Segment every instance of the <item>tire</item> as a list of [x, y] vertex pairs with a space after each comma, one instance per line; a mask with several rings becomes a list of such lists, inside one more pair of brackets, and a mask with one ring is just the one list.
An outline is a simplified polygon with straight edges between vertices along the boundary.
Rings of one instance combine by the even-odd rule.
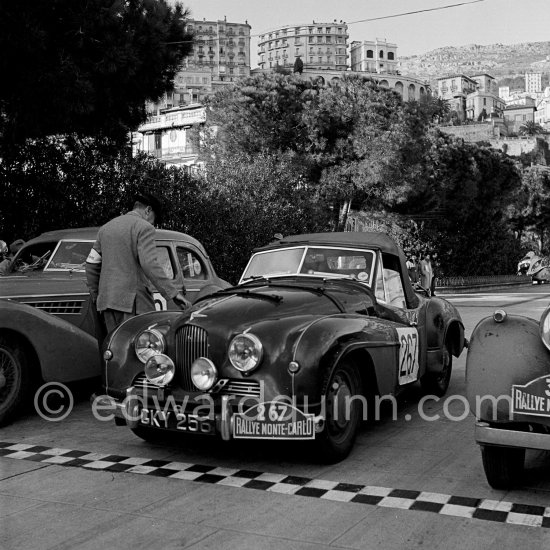
[[316, 443], [318, 448], [320, 460], [326, 463], [333, 463], [341, 461], [348, 456], [354, 444], [357, 431], [361, 418], [361, 402], [357, 400], [348, 401], [347, 397], [362, 394], [361, 378], [357, 368], [353, 362], [343, 359], [327, 377], [323, 384], [323, 394], [325, 401], [326, 416], [324, 430], [316, 437]]
[[438, 372], [426, 372], [420, 379], [423, 392], [427, 395], [434, 395], [438, 397], [443, 397], [446, 393], [451, 379], [453, 359], [447, 340], [443, 348], [442, 370]]
[[490, 486], [495, 489], [508, 489], [517, 485], [520, 481], [523, 473], [525, 456], [525, 448], [519, 448], [503, 447], [482, 445], [481, 449], [483, 465], [486, 477]]
[[7, 337], [0, 335], [0, 426], [6, 424], [12, 420], [26, 402], [30, 391], [30, 381], [28, 357], [21, 345], [17, 340], [10, 341]]

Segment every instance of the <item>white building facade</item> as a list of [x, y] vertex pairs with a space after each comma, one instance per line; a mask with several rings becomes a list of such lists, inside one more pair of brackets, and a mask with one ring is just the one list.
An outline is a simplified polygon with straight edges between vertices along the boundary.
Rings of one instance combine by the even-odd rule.
[[305, 69], [346, 71], [348, 67], [348, 28], [344, 21], [316, 22], [309, 24], [299, 24], [285, 26], [260, 34], [258, 46], [258, 64], [261, 69], [273, 69], [278, 66], [292, 69], [297, 58], [301, 59]]
[[525, 72], [525, 91], [529, 93], [536, 93], [542, 91], [542, 73], [538, 72]]
[[352, 42], [350, 51], [351, 65], [351, 70], [357, 72], [386, 73], [394, 74], [397, 73], [397, 45], [377, 38], [375, 41], [366, 41], [360, 42], [356, 41]]
[[198, 156], [198, 150], [195, 143], [191, 138], [191, 129], [204, 123], [206, 119], [206, 112], [203, 105], [194, 105], [176, 107], [163, 111], [162, 114], [150, 116], [144, 124], [139, 127], [137, 132], [133, 133], [132, 137], [134, 154], [138, 152], [143, 152], [155, 157], [169, 166], [190, 166], [196, 164]]

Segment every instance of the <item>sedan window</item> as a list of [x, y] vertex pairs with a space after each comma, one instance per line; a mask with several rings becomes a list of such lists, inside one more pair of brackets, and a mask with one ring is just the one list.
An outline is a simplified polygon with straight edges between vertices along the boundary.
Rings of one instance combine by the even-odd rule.
[[84, 272], [85, 268], [85, 263], [93, 243], [92, 241], [60, 241], [50, 260], [46, 266], [44, 271], [77, 271]]
[[157, 257], [159, 262], [166, 274], [169, 279], [174, 279], [174, 271], [171, 258], [170, 252], [168, 247], [164, 246], [157, 246], [156, 250], [157, 252]]
[[183, 274], [183, 278], [187, 280], [205, 280], [209, 277], [203, 261], [197, 254], [185, 248], [177, 246], [176, 250], [177, 258]]

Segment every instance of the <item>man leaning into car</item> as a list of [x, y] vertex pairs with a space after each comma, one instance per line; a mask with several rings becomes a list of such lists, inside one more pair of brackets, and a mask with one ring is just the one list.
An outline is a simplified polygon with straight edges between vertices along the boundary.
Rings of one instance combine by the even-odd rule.
[[149, 281], [167, 300], [171, 299], [182, 309], [189, 307], [191, 303], [185, 299], [185, 289], [179, 290], [165, 273], [157, 258], [155, 240], [155, 221], [160, 224], [161, 210], [160, 201], [153, 195], [145, 192], [135, 197], [132, 211], [113, 219], [101, 227], [95, 242], [86, 261], [86, 272], [87, 284], [91, 297], [102, 316], [108, 333], [130, 317], [146, 312], [155, 310], [154, 300], [149, 288]]

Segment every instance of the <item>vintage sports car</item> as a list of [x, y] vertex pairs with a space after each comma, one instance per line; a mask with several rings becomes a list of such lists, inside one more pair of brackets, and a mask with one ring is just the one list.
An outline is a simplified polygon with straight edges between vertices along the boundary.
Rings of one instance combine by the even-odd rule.
[[518, 274], [530, 276], [533, 283], [539, 284], [543, 284], [550, 281], [550, 258], [546, 257], [540, 257], [532, 251], [530, 251], [525, 256], [518, 264]]
[[496, 310], [492, 316], [482, 319], [473, 331], [468, 352], [466, 366], [466, 388], [469, 405], [476, 417], [475, 438], [481, 449], [483, 466], [489, 484], [495, 489], [507, 489], [521, 482], [524, 465], [526, 449], [550, 450], [550, 306], [544, 312], [540, 320], [509, 314], [503, 309]]
[[[91, 306], [85, 280], [85, 261], [96, 237], [97, 228], [82, 228], [47, 232], [27, 242], [14, 258], [10, 273], [0, 278], [0, 424], [7, 422], [17, 411], [34, 386], [43, 381], [68, 382], [100, 376], [100, 357], [96, 337], [98, 321], [95, 309]], [[167, 272], [180, 284], [185, 283], [189, 299], [193, 301], [204, 295], [228, 286], [226, 282], [218, 278], [203, 247], [196, 239], [178, 232], [157, 230], [158, 257]], [[165, 309], [176, 304], [168, 304], [160, 294], [155, 295], [157, 309]]]
[[415, 293], [407, 274], [403, 253], [387, 235], [380, 233], [326, 233], [287, 237], [254, 252], [238, 285], [197, 301], [193, 308], [183, 313], [167, 312], [150, 313], [126, 321], [105, 341], [103, 378], [105, 395], [96, 397], [92, 406], [111, 411], [117, 424], [129, 426], [137, 435], [149, 441], [168, 431], [191, 434], [218, 435], [225, 439], [314, 439], [325, 461], [338, 461], [350, 453], [359, 423], [375, 394], [394, 396], [419, 379], [427, 391], [440, 396], [447, 391], [452, 367], [452, 355], [459, 357], [465, 343], [463, 324], [457, 310], [445, 300]]

